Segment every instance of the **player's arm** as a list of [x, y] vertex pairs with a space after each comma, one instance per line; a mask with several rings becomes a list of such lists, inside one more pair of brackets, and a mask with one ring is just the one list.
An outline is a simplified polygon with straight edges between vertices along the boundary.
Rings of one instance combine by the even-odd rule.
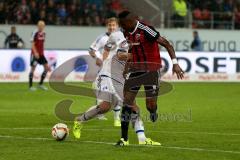
[[102, 44], [102, 35], [100, 35], [91, 45], [89, 49], [89, 55], [95, 59], [96, 59], [96, 65], [101, 66], [102, 66], [102, 60], [97, 56], [96, 51], [97, 51], [106, 44]]
[[117, 53], [117, 58], [121, 61], [125, 61], [126, 62], [124, 67], [123, 76], [126, 80], [126, 78], [128, 73], [129, 73], [129, 68], [131, 67], [129, 67], [131, 59], [132, 59], [132, 53], [125, 52], [121, 52], [121, 51]]
[[104, 50], [102, 54], [103, 56], [102, 60], [104, 60], [102, 61], [106, 60], [109, 54], [109, 50], [105, 49]]
[[39, 54], [35, 45], [35, 44], [34, 40], [32, 43], [32, 47], [33, 53], [35, 58], [38, 59], [39, 58]]
[[88, 53], [89, 51], [89, 55], [94, 58], [96, 58], [96, 51], [90, 47]]
[[37, 34], [36, 36], [36, 32], [35, 30], [32, 34], [32, 35], [30, 40], [32, 45], [31, 46], [33, 53], [34, 56], [37, 60], [39, 57], [39, 53], [36, 47], [35, 42], [37, 38], [36, 39]]
[[131, 59], [132, 58], [132, 54], [125, 51], [119, 51], [117, 54], [117, 58], [121, 61], [127, 61]]
[[132, 44], [130, 43], [125, 39], [121, 42], [120, 46], [121, 46], [117, 51], [117, 56], [120, 61], [128, 61], [132, 59], [132, 54], [128, 52], [129, 48], [131, 48]]
[[167, 49], [168, 53], [172, 60], [173, 64], [173, 74], [176, 73], [178, 79], [182, 79], [184, 77], [184, 73], [180, 66], [178, 64], [175, 53], [173, 46], [169, 43], [169, 41], [164, 38], [165, 37], [160, 36], [159, 32], [154, 29], [154, 28], [150, 26], [145, 28], [145, 32], [144, 32], [146, 37], [148, 40], [153, 42], [156, 41], [161, 45]]
[[96, 50], [90, 47], [89, 50], [89, 54], [92, 58], [96, 59], [96, 65], [101, 66], [102, 64], [102, 60], [101, 59], [97, 57], [96, 52]]
[[184, 73], [180, 66], [179, 65], [177, 61], [175, 52], [173, 47], [169, 42], [168, 40], [163, 37], [159, 36], [157, 40], [157, 41], [161, 46], [165, 47], [168, 53], [172, 60], [173, 66], [173, 74], [176, 73], [178, 79], [183, 79], [184, 75]]

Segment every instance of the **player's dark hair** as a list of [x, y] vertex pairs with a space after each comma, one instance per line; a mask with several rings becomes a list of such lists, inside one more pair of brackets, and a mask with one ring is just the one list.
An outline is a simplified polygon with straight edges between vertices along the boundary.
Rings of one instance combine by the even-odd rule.
[[118, 14], [118, 18], [121, 19], [126, 18], [131, 12], [126, 10], [124, 11], [123, 11]]

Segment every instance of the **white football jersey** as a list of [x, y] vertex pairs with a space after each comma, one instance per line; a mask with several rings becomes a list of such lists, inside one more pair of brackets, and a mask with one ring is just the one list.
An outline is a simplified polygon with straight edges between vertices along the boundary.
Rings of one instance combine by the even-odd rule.
[[109, 38], [110, 33], [109, 35], [109, 33], [104, 33], [102, 34], [96, 38], [96, 40], [91, 44], [90, 49], [90, 50], [94, 50], [96, 53], [97, 57], [101, 58], [101, 55], [107, 42]]
[[99, 75], [105, 75], [111, 78], [123, 83], [124, 81], [123, 74], [125, 63], [124, 61], [120, 61], [117, 57], [117, 54], [119, 51], [124, 52], [128, 52], [129, 46], [126, 39], [121, 31], [117, 31], [112, 33], [111, 34], [105, 46], [105, 47], [110, 50], [109, 53], [108, 57], [103, 61], [103, 65], [101, 71], [100, 69]]

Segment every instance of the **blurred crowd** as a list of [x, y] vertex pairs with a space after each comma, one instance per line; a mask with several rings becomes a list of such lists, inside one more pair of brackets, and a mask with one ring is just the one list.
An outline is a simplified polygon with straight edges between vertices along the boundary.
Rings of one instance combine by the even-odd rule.
[[[119, 0], [0, 0], [0, 24], [36, 24], [38, 20], [44, 20], [47, 25], [70, 25], [93, 26], [103, 26], [106, 18], [113, 17], [123, 10], [123, 7]], [[240, 0], [172, 0], [173, 13], [171, 17], [172, 27], [180, 28], [189, 26], [190, 19], [192, 19], [192, 28], [206, 28], [229, 29], [240, 29]]]
[[122, 10], [122, 6], [118, 0], [0, 0], [0, 24], [36, 24], [38, 20], [43, 20], [49, 25], [70, 25], [93, 26], [100, 26], [105, 24], [104, 19], [115, 16]]
[[195, 28], [207, 28], [228, 29], [240, 29], [240, 0], [173, 0], [173, 5], [174, 13], [171, 20], [175, 20], [174, 25], [176, 27], [184, 27], [184, 23], [190, 17], [187, 17], [187, 12], [190, 11], [192, 12], [192, 16], [193, 22], [192, 27]]

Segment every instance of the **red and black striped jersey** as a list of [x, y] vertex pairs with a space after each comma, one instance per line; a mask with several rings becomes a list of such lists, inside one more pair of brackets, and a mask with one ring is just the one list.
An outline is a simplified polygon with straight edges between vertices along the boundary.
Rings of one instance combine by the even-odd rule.
[[132, 53], [132, 58], [130, 68], [140, 70], [138, 69], [145, 71], [154, 71], [158, 70], [161, 66], [161, 62], [160, 51], [157, 40], [160, 36], [159, 32], [155, 30], [152, 26], [150, 26], [138, 21], [136, 26], [132, 33], [124, 31], [124, 34], [127, 40], [131, 42], [133, 45], [129, 52]]
[[[35, 48], [36, 46], [37, 52], [38, 52], [40, 56], [44, 55], [44, 49], [45, 35], [46, 35], [45, 32], [41, 32], [36, 30], [37, 31], [34, 31], [31, 38], [31, 42], [34, 42], [35, 44]], [[33, 50], [31, 51], [32, 53], [33, 55]]]

